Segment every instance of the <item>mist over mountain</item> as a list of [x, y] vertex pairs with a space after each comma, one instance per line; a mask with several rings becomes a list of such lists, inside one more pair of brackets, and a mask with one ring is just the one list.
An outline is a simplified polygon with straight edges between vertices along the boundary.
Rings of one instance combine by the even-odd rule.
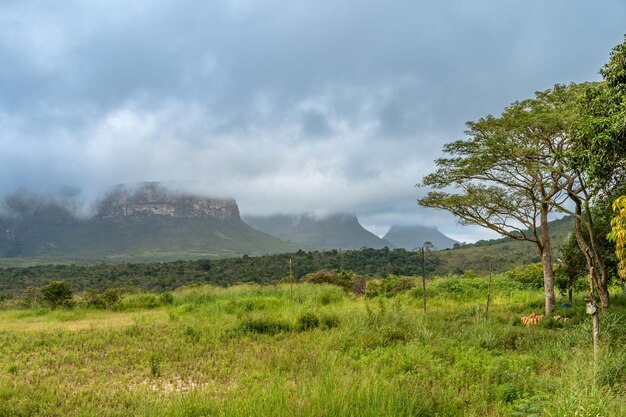
[[292, 245], [253, 229], [242, 221], [235, 200], [203, 197], [169, 190], [158, 183], [144, 183], [137, 186], [118, 186], [105, 195], [96, 205], [91, 216], [80, 217], [71, 198], [40, 196], [21, 191], [4, 199], [0, 213], [0, 257], [44, 257], [58, 259], [112, 260], [168, 260], [209, 256], [214, 257], [285, 252], [298, 249]]
[[392, 244], [368, 231], [360, 224], [356, 215], [352, 214], [333, 214], [326, 216], [316, 216], [312, 214], [289, 215], [278, 214], [269, 216], [244, 216], [243, 220], [252, 227], [280, 239], [318, 249], [357, 249], [363, 247], [379, 249], [386, 246], [392, 248]]
[[407, 226], [393, 225], [383, 238], [391, 243], [396, 247], [403, 248], [410, 250], [421, 247], [426, 242], [431, 242], [436, 250], [451, 248], [459, 241], [450, 238], [442, 233], [435, 227], [417, 225], [413, 226]]

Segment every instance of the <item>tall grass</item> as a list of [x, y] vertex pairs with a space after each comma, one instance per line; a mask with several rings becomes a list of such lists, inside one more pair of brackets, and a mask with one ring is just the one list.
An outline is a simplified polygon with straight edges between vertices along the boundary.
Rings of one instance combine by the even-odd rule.
[[581, 296], [571, 308], [558, 311], [570, 321], [526, 327], [519, 325], [519, 316], [541, 309], [542, 294], [497, 277], [494, 281], [489, 320], [483, 315], [486, 288], [480, 278], [462, 279], [443, 277], [429, 282], [429, 310], [425, 316], [421, 310], [421, 293], [409, 291], [393, 297], [358, 298], [330, 285], [296, 284], [292, 299], [288, 285], [267, 286], [245, 285], [222, 288], [203, 285], [177, 289], [169, 305], [153, 294], [139, 294], [125, 297], [114, 310], [9, 310], [0, 312], [0, 416], [155, 416], [531, 416], [626, 416], [625, 305], [616, 300], [613, 312], [602, 317], [602, 353], [598, 362], [593, 362], [589, 325]]

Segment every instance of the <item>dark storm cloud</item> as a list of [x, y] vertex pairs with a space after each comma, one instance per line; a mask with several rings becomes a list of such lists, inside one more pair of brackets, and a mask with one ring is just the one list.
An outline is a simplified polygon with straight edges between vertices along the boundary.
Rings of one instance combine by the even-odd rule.
[[[622, 41], [626, 8], [621, 1], [578, 2], [562, 1], [341, 1], [148, 1], [140, 2], [92, 1], [48, 2], [42, 1], [4, 1], [0, 7], [0, 192], [7, 193], [21, 187], [44, 190], [69, 185], [94, 194], [112, 184], [152, 180], [193, 181], [204, 193], [234, 196], [246, 212], [301, 211], [349, 211], [361, 213], [377, 231], [386, 228], [385, 222], [422, 222], [426, 217], [439, 220], [440, 214], [420, 210], [414, 203], [420, 192], [412, 187], [429, 170], [443, 143], [462, 136], [465, 121], [501, 111], [506, 104], [558, 83], [595, 79], [612, 46]], [[440, 223], [452, 224], [444, 215]]]

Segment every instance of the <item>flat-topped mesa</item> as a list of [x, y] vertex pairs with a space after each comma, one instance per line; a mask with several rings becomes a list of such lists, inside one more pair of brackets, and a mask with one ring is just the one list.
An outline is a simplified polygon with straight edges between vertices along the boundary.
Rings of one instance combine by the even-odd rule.
[[233, 218], [239, 218], [239, 209], [234, 199], [220, 199], [203, 197], [182, 192], [174, 192], [169, 190], [157, 183], [146, 183], [137, 188], [130, 188], [126, 186], [118, 186], [112, 191], [99, 203], [96, 217], [103, 218], [138, 216], [165, 216], [179, 218], [195, 218], [210, 217], [222, 220]]

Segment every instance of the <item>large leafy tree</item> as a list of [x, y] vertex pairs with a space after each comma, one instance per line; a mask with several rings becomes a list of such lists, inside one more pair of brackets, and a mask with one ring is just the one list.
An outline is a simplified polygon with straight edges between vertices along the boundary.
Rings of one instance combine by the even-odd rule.
[[585, 257], [592, 283], [599, 294], [604, 311], [609, 308], [608, 273], [605, 260], [601, 255], [600, 242], [605, 236], [599, 237], [594, 233], [594, 220], [591, 207], [595, 200], [610, 197], [616, 198], [615, 193], [624, 187], [626, 174], [626, 41], [613, 49], [609, 61], [600, 72], [604, 78], [604, 82], [587, 85], [578, 102], [578, 116], [572, 130], [572, 145], [565, 155], [566, 163], [574, 173], [569, 189], [571, 198], [574, 203], [575, 227], [576, 235], [581, 251]]
[[548, 218], [551, 211], [557, 206], [562, 205], [567, 196], [567, 187], [570, 183], [570, 177], [563, 171], [560, 157], [569, 145], [569, 131], [576, 115], [575, 106], [581, 86], [576, 85], [564, 86], [558, 85], [553, 89], [537, 93], [534, 98], [514, 103], [498, 117], [488, 116], [475, 122], [468, 122], [467, 139], [455, 141], [444, 146], [444, 151], [449, 156], [436, 160], [437, 170], [423, 179], [422, 185], [434, 189], [418, 202], [424, 206], [447, 210], [460, 218], [462, 223], [480, 225], [517, 240], [525, 240], [533, 243], [541, 259], [544, 276], [545, 302], [545, 313], [550, 314], [554, 308], [554, 276], [552, 263], [553, 257], [549, 233]]

